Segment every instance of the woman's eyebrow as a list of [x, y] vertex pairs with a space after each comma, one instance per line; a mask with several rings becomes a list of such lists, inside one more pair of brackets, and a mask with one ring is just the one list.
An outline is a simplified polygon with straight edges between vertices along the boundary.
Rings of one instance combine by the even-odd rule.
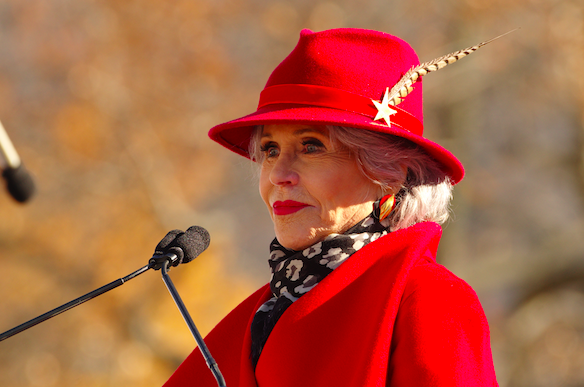
[[[294, 131], [293, 134], [297, 136], [299, 136], [308, 133], [314, 133], [326, 136], [326, 132], [323, 130], [315, 128], [302, 128], [304, 129], [299, 129]], [[268, 132], [269, 133], [263, 133], [261, 134], [261, 138], [272, 138], [272, 134]]]
[[294, 132], [295, 135], [302, 135], [308, 133], [314, 133], [319, 134], [325, 136], [326, 134], [324, 131], [316, 128], [305, 128], [303, 129], [299, 129], [295, 131]]

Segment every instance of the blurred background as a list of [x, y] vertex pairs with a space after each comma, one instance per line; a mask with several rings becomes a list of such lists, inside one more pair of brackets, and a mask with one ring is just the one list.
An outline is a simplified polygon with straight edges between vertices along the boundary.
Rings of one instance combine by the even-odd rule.
[[[456, 64], [424, 78], [426, 135], [456, 153], [468, 170], [465, 179], [455, 188], [454, 218], [446, 224], [438, 260], [472, 285], [480, 297], [491, 326], [495, 365], [500, 386], [584, 386], [584, 76], [584, 3], [580, 0], [342, 0], [338, 1], [302, 0], [179, 0], [170, 2], [149, 0], [1, 0], [0, 5], [0, 118], [39, 189], [30, 202], [22, 205], [0, 191], [0, 331], [4, 331], [146, 265], [158, 241], [171, 229], [200, 225], [211, 231], [212, 246], [195, 261], [170, 273], [201, 332], [206, 333], [245, 296], [268, 281], [267, 250], [274, 231], [258, 194], [253, 169], [245, 159], [232, 154], [206, 138], [209, 127], [254, 111], [260, 92], [272, 69], [294, 48], [301, 28], [316, 30], [343, 27], [376, 29], [397, 35], [411, 43], [423, 62], [472, 45], [519, 27], [517, 31], [487, 46]], [[196, 345], [157, 272], [150, 272], [75, 309], [0, 343], [0, 386], [160, 386]]]

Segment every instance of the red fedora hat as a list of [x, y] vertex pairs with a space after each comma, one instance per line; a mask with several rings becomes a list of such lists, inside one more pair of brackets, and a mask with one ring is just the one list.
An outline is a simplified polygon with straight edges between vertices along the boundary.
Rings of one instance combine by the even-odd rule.
[[423, 111], [421, 78], [412, 85], [413, 89], [397, 106], [388, 105], [384, 96], [412, 67], [419, 65], [418, 57], [412, 48], [404, 41], [394, 36], [381, 32], [359, 29], [335, 29], [315, 33], [309, 30], [301, 30], [299, 42], [292, 52], [273, 71], [261, 93], [257, 111], [241, 118], [215, 126], [209, 132], [210, 138], [238, 154], [248, 157], [249, 140], [254, 127], [258, 125], [285, 123], [301, 123], [309, 125], [332, 125], [349, 127], [385, 133], [405, 138], [417, 144], [438, 162], [455, 185], [464, 177], [463, 165], [448, 150], [423, 137]]

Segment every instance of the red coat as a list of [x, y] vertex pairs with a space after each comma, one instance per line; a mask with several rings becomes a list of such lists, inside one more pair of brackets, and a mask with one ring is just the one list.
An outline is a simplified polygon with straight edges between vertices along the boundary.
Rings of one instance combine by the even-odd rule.
[[[436, 223], [422, 223], [411, 227], [391, 233], [361, 249], [287, 309], [276, 325], [266, 343], [254, 374], [249, 358], [250, 348], [250, 323], [258, 307], [271, 297], [269, 286], [264, 286], [244, 301], [220, 322], [206, 338], [206, 342], [226, 381], [227, 387], [401, 386], [497, 386], [492, 360], [488, 324], [475, 292], [463, 281], [435, 261], [435, 256], [442, 229]], [[199, 352], [196, 348], [164, 386], [217, 386], [216, 382]]]

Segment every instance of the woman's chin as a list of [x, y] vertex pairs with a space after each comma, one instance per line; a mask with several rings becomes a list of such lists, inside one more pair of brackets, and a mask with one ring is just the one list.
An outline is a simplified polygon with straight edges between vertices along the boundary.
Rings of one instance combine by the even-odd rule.
[[312, 245], [317, 242], [313, 236], [299, 237], [298, 234], [280, 233], [276, 232], [276, 236], [280, 244], [287, 249], [291, 250], [298, 251], [302, 250]]
[[289, 242], [285, 239], [283, 243], [280, 239], [279, 237], [278, 240], [282, 246], [289, 250], [298, 251], [304, 250], [305, 248], [310, 246], [311, 244], [304, 243], [300, 243], [295, 241]]

